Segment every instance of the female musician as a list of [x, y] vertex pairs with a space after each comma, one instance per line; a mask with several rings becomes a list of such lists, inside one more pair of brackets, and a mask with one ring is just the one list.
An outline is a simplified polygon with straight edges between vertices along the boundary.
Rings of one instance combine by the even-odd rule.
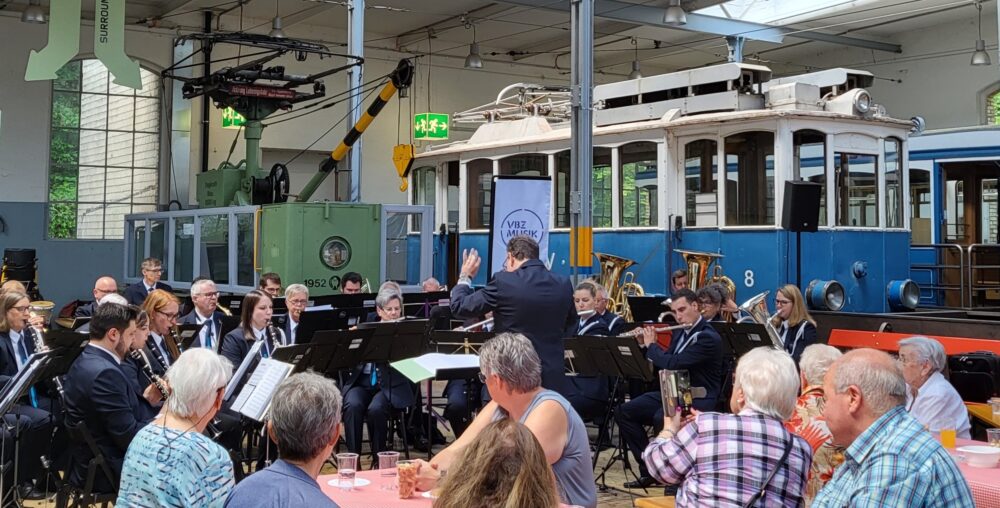
[[398, 320], [402, 315], [402, 302], [400, 294], [391, 290], [386, 291], [382, 291], [377, 295], [376, 302], [376, 313], [380, 322]]
[[144, 370], [143, 360], [132, 355], [134, 351], [143, 350], [150, 331], [148, 314], [140, 309], [136, 322], [136, 331], [128, 338], [131, 342], [128, 347], [129, 352], [122, 361], [120, 366], [125, 375], [126, 379], [132, 386], [134, 393], [139, 394], [138, 400], [143, 421], [151, 420], [159, 411], [157, 406], [162, 405], [162, 400], [155, 407], [146, 398], [141, 396], [152, 382]]
[[591, 311], [591, 316], [580, 319], [576, 331], [576, 335], [609, 335], [610, 333], [606, 324], [596, 312], [596, 307], [598, 302], [599, 292], [598, 288], [592, 283], [588, 281], [583, 281], [577, 285], [574, 294], [574, 303], [578, 314]]
[[143, 309], [148, 316], [149, 329], [150, 333], [145, 345], [164, 369], [164, 372], [156, 372], [160, 375], [165, 374], [165, 370], [177, 359], [175, 355], [179, 351], [173, 351], [165, 339], [171, 335], [179, 317], [179, 300], [172, 294], [166, 291], [157, 289], [150, 292], [145, 301]]
[[770, 322], [777, 329], [784, 345], [784, 349], [791, 354], [797, 365], [803, 350], [808, 346], [817, 342], [817, 333], [815, 323], [806, 309], [803, 297], [797, 286], [788, 284], [778, 289], [775, 300], [777, 312]]
[[721, 322], [726, 320], [722, 311], [723, 304], [728, 299], [728, 292], [723, 286], [716, 284], [711, 284], [698, 289], [696, 294], [702, 316], [706, 321], [713, 322], [711, 321]]
[[235, 366], [241, 365], [244, 359], [251, 349], [256, 341], [260, 340], [264, 341], [260, 349], [260, 356], [264, 358], [270, 357], [274, 348], [285, 344], [284, 332], [271, 324], [271, 318], [273, 310], [272, 300], [268, 294], [260, 290], [252, 290], [244, 298], [241, 305], [241, 317], [240, 326], [230, 332], [223, 338], [220, 349], [220, 354], [226, 358]]

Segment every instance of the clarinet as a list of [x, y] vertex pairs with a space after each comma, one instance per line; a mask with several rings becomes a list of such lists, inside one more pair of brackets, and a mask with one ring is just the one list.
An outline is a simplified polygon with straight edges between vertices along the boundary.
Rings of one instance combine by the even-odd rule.
[[162, 378], [154, 372], [145, 354], [142, 350], [139, 349], [133, 350], [129, 353], [132, 358], [138, 361], [143, 371], [159, 391], [163, 399], [167, 399], [169, 395], [169, 391], [166, 386]]
[[271, 346], [271, 356], [277, 348], [282, 345], [278, 343], [279, 337], [279, 333], [277, 329], [273, 323], [269, 322], [266, 328], [266, 336], [265, 340], [270, 340]]
[[[45, 345], [42, 333], [36, 330], [32, 326], [28, 326], [24, 329], [26, 333], [31, 335], [35, 348], [36, 352], [45, 352], [50, 349]], [[52, 378], [61, 397], [64, 395], [64, 389], [59, 376]]]

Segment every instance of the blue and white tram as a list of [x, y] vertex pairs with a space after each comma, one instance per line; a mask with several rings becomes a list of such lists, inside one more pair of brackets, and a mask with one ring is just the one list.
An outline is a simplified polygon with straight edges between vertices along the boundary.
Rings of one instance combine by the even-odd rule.
[[[675, 249], [721, 253], [723, 270], [736, 284], [738, 301], [796, 280], [795, 234], [781, 228], [785, 180], [808, 180], [822, 185], [818, 232], [801, 234], [802, 290], [811, 282], [836, 280], [845, 288], [845, 311], [888, 312], [888, 286], [909, 277], [910, 230], [906, 143], [913, 122], [890, 118], [863, 88], [872, 82], [870, 73], [839, 69], [772, 81], [767, 67], [731, 63], [595, 87], [594, 163], [591, 171], [594, 236], [592, 250], [632, 259], [636, 281], [649, 293], [666, 294], [671, 270], [686, 267]], [[417, 155], [412, 167], [410, 203], [435, 205], [436, 223], [449, 226], [436, 245], [435, 274], [444, 280], [455, 270], [454, 254], [448, 255], [446, 236], [457, 232], [457, 248], [487, 250], [493, 175], [539, 175], [553, 178], [550, 253], [555, 253], [554, 270], [569, 274], [569, 129], [562, 96], [540, 101], [529, 87], [523, 87], [521, 115], [505, 107], [501, 114], [490, 114], [487, 106], [474, 111], [487, 119], [467, 141], [430, 147]], [[486, 274], [480, 272], [476, 284], [485, 283]]]

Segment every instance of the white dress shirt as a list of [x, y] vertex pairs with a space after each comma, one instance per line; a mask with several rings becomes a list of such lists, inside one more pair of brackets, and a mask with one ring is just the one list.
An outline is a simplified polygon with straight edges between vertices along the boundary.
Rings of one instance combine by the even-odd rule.
[[164, 367], [169, 367], [171, 362], [169, 353], [165, 345], [164, 338], [155, 332], [150, 332], [151, 337], [152, 336], [154, 344], [158, 349], [162, 358], [163, 363], [165, 363]]
[[919, 388], [916, 397], [912, 397], [910, 390], [907, 390], [907, 407], [911, 415], [932, 432], [938, 432], [943, 429], [954, 429], [958, 438], [971, 439], [968, 411], [960, 396], [948, 380], [940, 373], [936, 372]]
[[299, 323], [289, 315], [288, 320], [289, 318], [289, 324], [290, 336], [287, 344], [295, 344], [296, 342], [297, 327], [299, 326]]
[[[24, 334], [11, 329], [8, 333], [12, 347], [12, 351], [19, 371], [23, 366], [24, 362], [21, 357], [20, 343], [24, 338]], [[23, 351], [27, 352], [27, 345]]]

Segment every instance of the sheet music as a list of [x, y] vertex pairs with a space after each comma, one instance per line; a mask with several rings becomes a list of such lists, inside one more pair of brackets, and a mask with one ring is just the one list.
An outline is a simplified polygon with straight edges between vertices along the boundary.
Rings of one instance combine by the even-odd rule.
[[329, 304], [324, 304], [326, 305], [322, 305], [306, 307], [303, 312], [310, 312], [321, 311], [334, 310], [333, 306]]
[[239, 383], [245, 376], [250, 364], [259, 356], [259, 351], [263, 345], [263, 341], [255, 341], [251, 349], [245, 357], [227, 386], [223, 400], [229, 400]]
[[479, 356], [472, 354], [458, 354], [428, 353], [418, 357], [391, 363], [393, 367], [412, 381], [417, 382], [436, 377], [439, 371], [451, 369], [479, 368]]
[[231, 409], [257, 421], [261, 421], [269, 406], [274, 393], [278, 386], [292, 371], [293, 365], [268, 358], [260, 361], [249, 380], [244, 386], [236, 400], [231, 407]]

